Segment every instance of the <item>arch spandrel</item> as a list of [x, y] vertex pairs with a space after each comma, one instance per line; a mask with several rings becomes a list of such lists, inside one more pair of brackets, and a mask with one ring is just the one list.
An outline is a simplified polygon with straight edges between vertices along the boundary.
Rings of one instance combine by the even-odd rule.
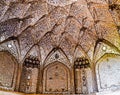
[[67, 57], [63, 52], [63, 50], [62, 52], [59, 48], [59, 50], [55, 50], [54, 52], [54, 50], [49, 54], [45, 60], [44, 65], [44, 67], [50, 64], [51, 63], [55, 62], [56, 61], [63, 63], [65, 65], [70, 68], [71, 67], [71, 63], [69, 61]]
[[17, 45], [16, 41], [12, 40], [13, 41], [9, 41], [1, 44], [0, 47], [0, 51], [7, 51], [12, 54], [15, 58], [15, 59], [19, 60], [19, 52], [20, 54], [19, 49], [17, 46], [18, 44]]
[[23, 64], [24, 62], [24, 60], [31, 55], [36, 57], [40, 60], [41, 59], [40, 50], [38, 46], [39, 45], [33, 45], [29, 50], [24, 57], [25, 58], [21, 58]]
[[95, 63], [101, 59], [104, 55], [109, 53], [114, 54], [120, 54], [120, 51], [118, 50], [119, 49], [114, 46], [114, 45], [107, 43], [109, 44], [103, 43], [105, 42], [101, 42], [97, 44], [94, 54], [94, 61]]

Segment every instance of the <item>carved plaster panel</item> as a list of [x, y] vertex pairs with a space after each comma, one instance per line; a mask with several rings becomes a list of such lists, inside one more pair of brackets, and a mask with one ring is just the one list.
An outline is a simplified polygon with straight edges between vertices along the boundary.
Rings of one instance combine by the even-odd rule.
[[55, 52], [53, 51], [48, 57], [45, 62], [45, 66], [47, 66], [47, 65], [56, 61], [60, 62], [64, 64], [69, 67], [71, 67], [71, 66], [67, 58], [61, 50], [56, 50]]

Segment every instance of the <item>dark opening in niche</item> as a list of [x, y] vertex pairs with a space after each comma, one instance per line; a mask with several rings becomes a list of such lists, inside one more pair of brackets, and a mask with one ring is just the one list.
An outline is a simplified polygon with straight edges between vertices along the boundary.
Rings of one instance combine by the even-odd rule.
[[52, 80], [54, 78], [50, 77], [49, 80]]

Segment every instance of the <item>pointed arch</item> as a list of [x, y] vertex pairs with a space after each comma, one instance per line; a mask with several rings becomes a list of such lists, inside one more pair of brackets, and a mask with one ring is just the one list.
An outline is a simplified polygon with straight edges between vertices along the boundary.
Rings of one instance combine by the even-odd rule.
[[118, 90], [116, 89], [120, 88], [120, 83], [119, 85], [120, 79], [119, 81], [120, 77], [119, 74], [120, 74], [119, 70], [120, 66], [119, 61], [120, 63], [120, 54], [117, 54], [107, 53], [103, 55], [96, 63], [96, 68], [95, 66], [97, 81], [98, 91], [103, 91], [108, 89], [113, 90]]
[[0, 88], [5, 89], [12, 90], [13, 92], [16, 88], [17, 83], [17, 79], [18, 75], [17, 77], [18, 73], [17, 75], [18, 71], [18, 68], [19, 70], [18, 65], [19, 65], [16, 59], [10, 52], [6, 51], [0, 51], [0, 67], [1, 65], [0, 73], [0, 77], [1, 75], [0, 80]]
[[43, 93], [48, 93], [46, 92], [51, 93], [55, 93], [59, 92], [60, 93], [66, 92], [68, 93], [70, 89], [71, 86], [70, 85], [71, 83], [70, 82], [72, 77], [71, 76], [71, 72], [69, 68], [64, 64], [60, 62], [56, 61], [48, 65], [44, 68], [43, 79]]
[[38, 45], [34, 44], [28, 51], [22, 60], [22, 64], [26, 58], [30, 55], [34, 55], [38, 57], [40, 61], [41, 57], [39, 47]]
[[74, 60], [78, 57], [86, 57], [91, 63], [91, 59], [90, 58], [84, 50], [80, 45], [77, 45], [74, 52]]

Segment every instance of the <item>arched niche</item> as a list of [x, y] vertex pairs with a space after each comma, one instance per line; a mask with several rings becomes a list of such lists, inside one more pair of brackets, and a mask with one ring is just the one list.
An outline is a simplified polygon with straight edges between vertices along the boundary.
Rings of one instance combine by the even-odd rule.
[[0, 87], [1, 89], [10, 90], [15, 90], [16, 83], [16, 79], [17, 75], [18, 64], [16, 60], [9, 52], [5, 51], [0, 51], [0, 68], [1, 66], [0, 71]]
[[70, 78], [71, 80], [70, 72], [69, 68], [62, 63], [57, 61], [55, 62], [54, 62], [48, 65], [44, 68], [43, 79], [43, 93], [61, 93], [66, 92], [67, 94], [70, 90]]
[[29, 93], [36, 93], [37, 91], [37, 85], [38, 79], [38, 75], [40, 64], [40, 62], [38, 58], [34, 56], [31, 56], [31, 55], [27, 57], [24, 62], [23, 65], [21, 77], [20, 88], [20, 92]]
[[75, 93], [78, 94], [88, 94], [93, 92], [93, 79], [92, 81], [93, 77], [92, 79], [92, 74], [90, 66], [90, 63], [88, 59], [84, 57], [79, 57], [78, 59], [77, 57], [74, 63], [74, 72], [75, 80], [74, 78], [75, 86]]
[[97, 78], [98, 90], [101, 91], [112, 90], [116, 90], [120, 89], [120, 55], [110, 54], [106, 54], [97, 62], [96, 67], [96, 74]]
[[[75, 79], [74, 77], [75, 92], [77, 94], [93, 93], [95, 86], [94, 86], [95, 84], [93, 80], [94, 80], [94, 75], [93, 71], [94, 72], [93, 68], [92, 64], [93, 65], [91, 61], [91, 59], [87, 54], [81, 47], [81, 46], [78, 45], [75, 50], [74, 57], [74, 73]], [[84, 62], [85, 64], [87, 60], [89, 63], [89, 67], [83, 69], [81, 66], [82, 66]], [[84, 85], [83, 86], [84, 82], [86, 82], [86, 85]], [[84, 76], [86, 80], [84, 81], [84, 77], [83, 79]], [[85, 72], [83, 75], [84, 70]], [[78, 64], [75, 64], [76, 63]]]

